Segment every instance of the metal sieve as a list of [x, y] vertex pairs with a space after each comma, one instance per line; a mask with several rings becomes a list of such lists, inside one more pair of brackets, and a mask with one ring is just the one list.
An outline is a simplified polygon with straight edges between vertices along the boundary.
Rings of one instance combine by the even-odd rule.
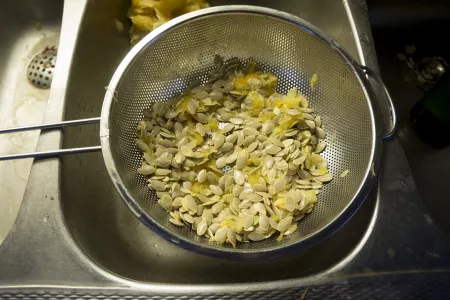
[[[388, 136], [392, 135], [396, 122], [392, 102], [379, 77], [369, 69], [358, 65], [341, 47], [315, 27], [292, 15], [270, 9], [248, 6], [226, 6], [200, 10], [177, 18], [160, 27], [148, 35], [135, 46], [122, 61], [112, 78], [104, 99], [100, 124], [101, 147], [107, 169], [117, 190], [126, 204], [141, 222], [175, 244], [194, 251], [223, 258], [256, 259], [276, 257], [301, 247], [306, 247], [325, 239], [347, 222], [366, 197], [374, 180], [379, 158], [381, 136], [375, 117], [373, 92], [366, 76], [371, 74], [381, 84], [391, 110], [391, 124]], [[214, 55], [219, 55], [226, 59], [237, 58], [244, 62], [252, 59], [265, 70], [273, 72], [280, 79], [276, 91], [285, 94], [293, 87], [298, 88], [322, 118], [329, 145], [323, 153], [329, 164], [329, 170], [336, 178], [321, 191], [317, 205], [300, 223], [297, 231], [279, 242], [274, 238], [258, 242], [240, 243], [235, 249], [230, 246], [211, 243], [188, 228], [174, 226], [169, 220], [167, 212], [158, 205], [155, 193], [149, 190], [145, 180], [136, 170], [141, 164], [141, 154], [135, 145], [136, 126], [143, 117], [143, 111], [157, 101], [165, 101], [182, 92], [192, 80], [200, 79], [205, 82], [208, 74], [214, 67]], [[34, 153], [24, 157], [38, 157], [96, 150], [100, 147], [65, 149], [41, 155]], [[44, 125], [50, 128], [99, 121], [95, 118], [81, 121], [69, 121], [58, 124]], [[313, 91], [310, 86], [310, 78], [317, 73], [319, 80]], [[347, 169], [351, 172], [343, 179], [338, 174]], [[7, 158], [21, 158], [25, 155], [7, 156]]]

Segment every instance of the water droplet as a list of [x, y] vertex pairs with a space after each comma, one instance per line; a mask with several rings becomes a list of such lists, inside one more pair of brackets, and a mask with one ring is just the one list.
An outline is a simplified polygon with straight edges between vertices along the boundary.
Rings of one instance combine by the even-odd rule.
[[45, 223], [48, 221], [49, 217], [48, 215], [44, 215], [43, 219]]

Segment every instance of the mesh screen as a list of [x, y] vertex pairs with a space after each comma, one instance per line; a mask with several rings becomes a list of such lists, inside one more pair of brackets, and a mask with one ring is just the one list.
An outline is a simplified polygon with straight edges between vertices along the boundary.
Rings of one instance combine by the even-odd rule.
[[[321, 229], [340, 214], [356, 195], [359, 187], [365, 181], [365, 172], [371, 166], [373, 143], [373, 126], [370, 108], [359, 81], [341, 57], [325, 43], [304, 28], [284, 20], [251, 13], [240, 13], [233, 12], [200, 17], [175, 26], [147, 45], [128, 66], [117, 87], [117, 100], [113, 101], [110, 112], [110, 141], [113, 161], [124, 184], [137, 203], [152, 219], [168, 229], [172, 233], [212, 247], [230, 247], [226, 245], [209, 244], [206, 238], [200, 238], [191, 229], [175, 227], [168, 220], [168, 215], [156, 202], [156, 195], [148, 190], [145, 179], [135, 172], [141, 163], [141, 155], [135, 145], [135, 128], [143, 116], [143, 110], [152, 106], [155, 101], [165, 101], [178, 94], [194, 79], [206, 80], [206, 75], [213, 67], [214, 55], [218, 54], [226, 59], [239, 58], [244, 62], [253, 59], [265, 70], [271, 71], [279, 77], [278, 92], [286, 94], [289, 89], [296, 87], [307, 97], [311, 106], [322, 118], [329, 145], [323, 153], [329, 164], [329, 169], [335, 178], [318, 196], [319, 201], [313, 211], [299, 223], [297, 232], [277, 243], [275, 238], [257, 242], [239, 244], [235, 251], [262, 250], [286, 246], [309, 237]], [[319, 80], [313, 92], [310, 87], [310, 78], [317, 73]], [[344, 178], [340, 178], [338, 174], [347, 169], [351, 172]]]

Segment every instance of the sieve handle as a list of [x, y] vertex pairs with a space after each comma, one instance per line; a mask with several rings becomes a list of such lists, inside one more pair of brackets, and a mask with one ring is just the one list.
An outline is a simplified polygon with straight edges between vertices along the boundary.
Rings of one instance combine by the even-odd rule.
[[[63, 149], [47, 151], [39, 152], [33, 152], [20, 154], [2, 155], [0, 157], [0, 161], [17, 159], [32, 158], [49, 158], [69, 154], [87, 153], [101, 150], [101, 146], [92, 146], [88, 147], [66, 149]], [[0, 129], [0, 134], [12, 133], [26, 131], [37, 130], [58, 129], [70, 126], [73, 126], [89, 124], [95, 124], [100, 122], [100, 117], [93, 118], [74, 120], [66, 121], [55, 123], [43, 124], [3, 129]]]
[[387, 132], [383, 134], [383, 139], [386, 139], [391, 137], [395, 132], [397, 124], [397, 120], [395, 110], [395, 108], [393, 103], [392, 98], [389, 92], [380, 75], [372, 69], [366, 66], [360, 66], [363, 71], [364, 71], [366, 75], [370, 76], [380, 85], [381, 89], [384, 94], [389, 110], [391, 122], [389, 128]]

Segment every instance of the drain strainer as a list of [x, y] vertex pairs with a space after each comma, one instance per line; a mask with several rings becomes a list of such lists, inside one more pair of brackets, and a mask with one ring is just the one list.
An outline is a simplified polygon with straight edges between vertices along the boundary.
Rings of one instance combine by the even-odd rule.
[[43, 52], [40, 53], [33, 58], [28, 66], [27, 72], [27, 76], [30, 82], [35, 86], [44, 89], [49, 89], [53, 78], [54, 69], [56, 64], [57, 50], [55, 46], [50, 47], [46, 47]]

